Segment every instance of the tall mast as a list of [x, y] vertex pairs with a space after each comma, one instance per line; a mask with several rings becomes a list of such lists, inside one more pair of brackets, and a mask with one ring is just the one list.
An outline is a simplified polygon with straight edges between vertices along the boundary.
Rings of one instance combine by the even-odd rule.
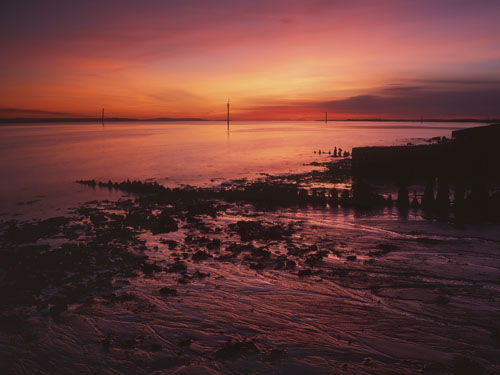
[[102, 119], [101, 120], [103, 125], [104, 123], [104, 107], [102, 110]]
[[325, 113], [325, 123], [329, 122], [328, 121], [328, 116], [326, 111]]
[[228, 97], [227, 108], [227, 128], [229, 131], [229, 123], [230, 119], [229, 115], [230, 111], [230, 102]]

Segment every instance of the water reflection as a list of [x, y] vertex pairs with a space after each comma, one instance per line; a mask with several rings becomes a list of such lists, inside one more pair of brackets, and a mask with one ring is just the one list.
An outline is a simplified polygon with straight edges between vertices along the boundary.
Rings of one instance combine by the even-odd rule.
[[0, 173], [2, 180], [0, 187], [0, 199], [3, 211], [22, 210], [15, 204], [34, 200], [34, 196], [43, 195], [42, 203], [50, 202], [54, 209], [80, 200], [104, 198], [101, 196], [82, 195], [74, 196], [78, 189], [72, 183], [78, 179], [116, 180], [137, 179], [143, 180], [152, 178], [169, 187], [184, 184], [205, 186], [229, 179], [256, 177], [263, 173], [275, 174], [300, 171], [312, 168], [304, 165], [314, 161], [328, 160], [328, 153], [314, 154], [313, 150], [333, 150], [334, 146], [349, 150], [356, 146], [400, 143], [414, 137], [413, 142], [437, 136], [450, 136], [452, 129], [464, 126], [457, 123], [440, 124], [426, 123], [424, 128], [411, 123], [330, 123], [326, 125], [321, 122], [233, 122], [229, 131], [225, 123], [207, 122], [163, 123], [133, 123], [80, 124], [54, 124], [4, 125], [0, 127]]

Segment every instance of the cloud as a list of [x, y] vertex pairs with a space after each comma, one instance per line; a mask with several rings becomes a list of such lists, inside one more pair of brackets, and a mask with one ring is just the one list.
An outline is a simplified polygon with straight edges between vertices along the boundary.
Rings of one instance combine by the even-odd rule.
[[457, 85], [470, 86], [474, 85], [485, 86], [500, 86], [500, 79], [415, 79], [414, 82], [424, 84], [447, 85]]
[[400, 94], [404, 94], [417, 91], [421, 91], [423, 87], [414, 85], [415, 86], [409, 86], [397, 84], [395, 85], [391, 85], [380, 90], [383, 92], [389, 94], [393, 94], [397, 95]]
[[500, 115], [500, 110], [498, 104], [500, 100], [500, 86], [491, 88], [471, 90], [460, 89], [454, 90], [436, 90], [429, 88], [415, 88], [396, 90], [389, 95], [384, 95], [388, 90], [384, 90], [378, 94], [360, 95], [342, 99], [316, 103], [315, 107], [324, 107], [333, 112], [349, 113], [358, 115], [375, 114], [390, 116], [403, 116], [416, 117], [420, 116], [453, 117], [495, 116]]
[[[310, 101], [306, 100], [296, 101], [278, 100], [273, 102], [269, 99], [266, 104], [246, 109], [245, 114], [250, 117], [258, 117], [265, 118], [267, 113], [270, 117], [275, 114], [284, 118], [302, 116], [313, 119], [318, 118], [324, 111], [328, 111], [333, 118], [336, 114], [344, 117], [367, 117], [408, 118], [433, 117], [437, 118], [470, 117], [500, 117], [500, 82], [483, 84], [483, 81], [451, 80], [433, 80], [432, 83], [439, 83], [439, 85], [395, 84], [380, 87], [367, 93], [338, 99]], [[457, 86], [459, 81], [461, 85]]]

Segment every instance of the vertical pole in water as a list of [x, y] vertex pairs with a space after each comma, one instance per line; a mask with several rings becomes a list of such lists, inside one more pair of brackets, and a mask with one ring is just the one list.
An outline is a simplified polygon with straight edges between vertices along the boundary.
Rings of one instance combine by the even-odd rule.
[[103, 125], [104, 123], [104, 107], [102, 110], [102, 119], [101, 120]]
[[329, 122], [328, 121], [327, 112], [325, 112], [325, 123]]
[[229, 130], [229, 123], [230, 119], [229, 116], [230, 106], [230, 102], [228, 98], [227, 107], [227, 130]]

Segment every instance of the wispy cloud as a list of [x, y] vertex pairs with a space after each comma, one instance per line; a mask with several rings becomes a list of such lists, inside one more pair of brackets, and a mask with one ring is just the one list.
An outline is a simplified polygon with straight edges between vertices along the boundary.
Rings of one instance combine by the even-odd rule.
[[[332, 117], [336, 115], [343, 117], [385, 117], [389, 118], [402, 117], [412, 118], [427, 117], [477, 117], [500, 116], [500, 82], [481, 84], [485, 82], [480, 81], [440, 80], [419, 80], [420, 84], [408, 85], [397, 84], [384, 86], [371, 90], [369, 93], [328, 100], [308, 100], [294, 101], [280, 100], [273, 102], [268, 100], [265, 105], [251, 107], [245, 110], [244, 115], [251, 117], [265, 117], [274, 113], [283, 118], [296, 118], [304, 115], [309, 118], [317, 118], [325, 111], [330, 112]], [[424, 82], [439, 83], [439, 85], [421, 84]], [[468, 86], [476, 85], [472, 88]]]
[[500, 110], [498, 104], [500, 100], [500, 88], [488, 90], [484, 89], [471, 91], [463, 90], [450, 91], [446, 90], [438, 91], [426, 89], [399, 91], [394, 95], [387, 96], [378, 94], [372, 95], [362, 95], [341, 99], [316, 103], [316, 107], [324, 107], [331, 111], [361, 115], [373, 114], [377, 115], [417, 117], [421, 116], [444, 117], [495, 116], [500, 115]]

